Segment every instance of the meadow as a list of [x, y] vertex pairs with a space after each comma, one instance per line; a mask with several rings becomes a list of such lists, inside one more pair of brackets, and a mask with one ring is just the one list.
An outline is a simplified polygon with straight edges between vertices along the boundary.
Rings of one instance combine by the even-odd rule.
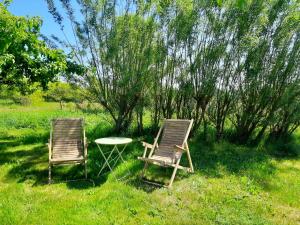
[[[276, 157], [269, 154], [268, 149], [262, 144], [253, 147], [232, 144], [226, 141], [218, 142], [204, 141], [199, 134], [194, 136], [189, 141], [195, 170], [194, 174], [190, 175], [180, 171], [171, 189], [155, 187], [141, 182], [138, 177], [143, 165], [137, 158], [144, 152], [139, 140], [153, 141], [153, 137], [150, 133], [137, 138], [133, 128], [125, 136], [133, 137], [134, 142], [128, 146], [124, 154], [127, 163], [119, 164], [114, 172], [98, 178], [96, 177], [101, 161], [100, 154], [93, 141], [97, 138], [113, 135], [111, 131], [113, 126], [110, 118], [103, 110], [78, 111], [71, 106], [61, 110], [58, 103], [41, 103], [30, 106], [24, 106], [16, 105], [9, 101], [0, 101], [0, 224], [300, 224], [300, 159], [293, 157]], [[75, 166], [54, 167], [53, 174], [54, 184], [47, 185], [48, 171], [48, 150], [46, 145], [49, 135], [51, 119], [58, 117], [81, 117], [85, 119], [87, 136], [89, 141], [88, 154], [88, 180], [83, 180], [83, 169], [81, 165]], [[158, 179], [163, 182], [171, 174], [171, 170], [152, 167], [146, 176], [152, 179]], [[299, 130], [295, 137], [297, 141], [300, 137]]]

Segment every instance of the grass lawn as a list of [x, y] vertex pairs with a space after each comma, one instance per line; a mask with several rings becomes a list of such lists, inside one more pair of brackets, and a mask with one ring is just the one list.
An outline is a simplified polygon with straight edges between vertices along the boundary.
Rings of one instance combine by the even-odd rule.
[[[190, 139], [190, 145], [193, 162], [196, 170], [195, 174], [191, 175], [180, 172], [176, 178], [172, 189], [158, 188], [143, 183], [137, 178], [143, 164], [135, 159], [143, 150], [138, 141], [143, 138], [137, 138], [125, 151], [126, 163], [119, 165], [113, 173], [105, 177], [95, 178], [99, 169], [100, 155], [92, 140], [109, 135], [112, 127], [110, 119], [107, 114], [101, 111], [97, 114], [78, 112], [70, 110], [60, 110], [57, 103], [45, 103], [28, 107], [17, 106], [6, 102], [0, 102], [0, 224], [300, 224], [300, 159], [274, 158], [266, 154], [263, 145], [253, 148], [234, 145], [226, 142], [216, 143], [205, 143], [197, 137]], [[88, 164], [90, 181], [81, 180], [70, 182], [63, 181], [83, 178], [83, 166], [74, 166], [54, 167], [53, 172], [54, 185], [47, 185], [48, 167], [48, 150], [45, 144], [49, 136], [49, 123], [51, 119], [57, 117], [85, 117], [87, 136], [91, 143], [88, 149], [89, 159]], [[146, 175], [151, 179], [158, 176], [163, 181], [171, 174], [171, 170], [153, 167]], [[144, 139], [151, 141], [151, 134]]]

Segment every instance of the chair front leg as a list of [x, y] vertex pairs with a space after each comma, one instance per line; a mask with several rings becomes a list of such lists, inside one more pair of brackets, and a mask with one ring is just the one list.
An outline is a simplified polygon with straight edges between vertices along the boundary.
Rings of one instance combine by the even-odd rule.
[[181, 158], [182, 157], [178, 158], [178, 159], [175, 166], [171, 177], [170, 182], [168, 186], [168, 188], [171, 188], [177, 172], [178, 168]]
[[150, 144], [145, 142], [142, 142], [143, 147], [144, 145], [144, 149], [143, 156], [141, 157], [146, 158], [147, 156], [147, 152], [149, 148], [151, 150], [153, 147], [154, 146]]
[[88, 142], [86, 137], [84, 137], [84, 160], [85, 174], [85, 179], [87, 179], [87, 160], [88, 156], [87, 152]]
[[143, 156], [143, 158], [145, 158], [147, 153], [148, 148], [145, 146]]
[[87, 161], [84, 162], [85, 166], [84, 164], [85, 168], [85, 179], [87, 179]]

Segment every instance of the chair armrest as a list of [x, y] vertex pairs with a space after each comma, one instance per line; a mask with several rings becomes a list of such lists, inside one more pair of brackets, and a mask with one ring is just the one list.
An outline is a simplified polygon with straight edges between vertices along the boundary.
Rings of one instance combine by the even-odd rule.
[[51, 140], [49, 138], [48, 141], [46, 144], [48, 147], [51, 147]]
[[146, 157], [147, 151], [148, 149], [152, 149], [153, 147], [154, 146], [146, 142], [143, 142], [142, 140], [142, 145], [145, 147], [143, 155], [144, 159]]
[[173, 146], [175, 147], [175, 151], [182, 151], [182, 152], [187, 150], [182, 147], [178, 145]]
[[143, 142], [142, 140], [142, 145], [147, 148], [152, 148], [153, 146], [153, 145], [146, 142]]

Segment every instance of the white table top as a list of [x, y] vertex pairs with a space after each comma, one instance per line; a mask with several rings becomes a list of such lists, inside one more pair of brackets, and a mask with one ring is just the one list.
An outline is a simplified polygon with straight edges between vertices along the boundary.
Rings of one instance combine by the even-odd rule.
[[104, 138], [96, 139], [95, 142], [96, 144], [107, 145], [118, 145], [127, 144], [132, 142], [132, 139], [131, 138], [119, 137], [108, 137]]

